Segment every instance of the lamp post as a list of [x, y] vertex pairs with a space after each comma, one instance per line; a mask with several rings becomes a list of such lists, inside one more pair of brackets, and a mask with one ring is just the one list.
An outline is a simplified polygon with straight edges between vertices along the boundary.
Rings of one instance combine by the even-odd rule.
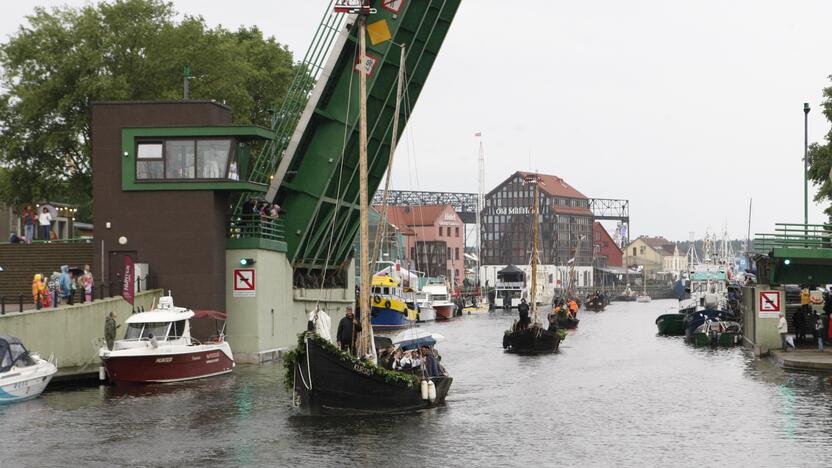
[[810, 107], [808, 103], [804, 103], [803, 107], [804, 115], [804, 223], [806, 231], [806, 235], [808, 236], [808, 114], [810, 111]]

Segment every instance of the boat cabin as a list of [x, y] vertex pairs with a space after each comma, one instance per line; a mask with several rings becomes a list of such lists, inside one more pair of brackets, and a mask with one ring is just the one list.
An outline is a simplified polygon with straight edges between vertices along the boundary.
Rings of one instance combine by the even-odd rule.
[[[213, 311], [195, 311], [188, 309], [174, 306], [171, 296], [161, 297], [158, 307], [150, 311], [134, 314], [126, 320], [126, 328], [124, 338], [115, 343], [114, 349], [125, 349], [146, 346], [148, 341], [156, 345], [165, 344], [190, 345], [199, 344], [199, 340], [191, 336], [190, 319], [211, 318], [225, 322], [226, 318], [224, 313]], [[219, 340], [223, 338], [224, 325], [222, 330], [218, 330], [216, 335], [207, 339], [214, 340]]]
[[36, 364], [23, 344], [18, 338], [4, 335], [0, 335], [0, 373], [8, 372], [14, 367], [28, 367]]
[[383, 299], [397, 299], [401, 300], [404, 296], [404, 293], [398, 281], [388, 276], [374, 276], [372, 281], [371, 296], [378, 296]]
[[508, 308], [517, 307], [520, 303], [526, 283], [525, 278], [525, 273], [520, 269], [513, 265], [508, 265], [507, 267], [497, 272], [497, 277], [494, 304], [497, 307]]

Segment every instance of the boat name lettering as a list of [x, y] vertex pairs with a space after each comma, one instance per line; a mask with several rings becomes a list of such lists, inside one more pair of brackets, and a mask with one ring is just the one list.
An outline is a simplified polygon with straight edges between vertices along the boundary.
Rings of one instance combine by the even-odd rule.
[[206, 358], [208, 359], [217, 358], [221, 355], [220, 354], [219, 352], [215, 352], [215, 353], [206, 354]]
[[495, 210], [495, 214], [500, 215], [512, 215], [531, 214], [531, 210], [530, 207], [496, 207]]
[[165, 357], [161, 358], [157, 358], [155, 361], [157, 363], [169, 363], [173, 361], [173, 358], [171, 357]]
[[192, 361], [201, 360], [202, 357], [198, 355], [194, 355], [193, 357], [192, 355]]
[[369, 376], [371, 375], [371, 371], [367, 368], [359, 364], [355, 364], [353, 369], [357, 372]]
[[205, 363], [208, 364], [215, 363], [219, 361], [219, 359], [217, 358], [215, 359], [206, 360]]

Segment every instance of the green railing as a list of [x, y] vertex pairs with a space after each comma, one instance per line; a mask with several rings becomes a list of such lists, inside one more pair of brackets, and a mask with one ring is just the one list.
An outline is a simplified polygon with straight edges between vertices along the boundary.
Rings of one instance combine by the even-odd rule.
[[775, 233], [756, 233], [753, 242], [753, 249], [756, 253], [765, 254], [770, 252], [775, 248], [820, 249], [832, 249], [832, 225], [776, 223]]
[[[50, 240], [49, 241], [43, 240], [32, 240], [29, 244], [75, 244], [92, 243], [95, 239], [91, 237], [79, 237], [77, 238], [69, 238]], [[0, 244], [11, 244], [10, 240], [4, 242], [0, 242]], [[25, 242], [21, 240], [20, 244], [25, 244]]]
[[227, 235], [229, 239], [263, 239], [277, 241], [285, 241], [284, 228], [282, 220], [258, 214], [247, 214], [245, 215], [238, 215], [230, 217], [228, 224], [228, 231]]

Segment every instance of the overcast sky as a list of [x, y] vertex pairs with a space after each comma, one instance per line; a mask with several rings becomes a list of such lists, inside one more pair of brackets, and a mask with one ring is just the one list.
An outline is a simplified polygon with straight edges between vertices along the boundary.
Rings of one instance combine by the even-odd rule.
[[[519, 169], [559, 175], [589, 197], [627, 198], [631, 202], [632, 234], [662, 235], [679, 241], [727, 225], [732, 236], [745, 238], [749, 197], [754, 199], [752, 232], [772, 232], [775, 222], [803, 222], [803, 101], [811, 104], [809, 127], [810, 141], [822, 140], [830, 125], [819, 111], [823, 90], [832, 71], [832, 37], [829, 33], [832, 3], [827, 0], [788, 2], [769, 0], [664, 0], [528, 1], [464, 0], [413, 115], [407, 138], [398, 151], [393, 188], [476, 192], [477, 131], [484, 132], [487, 190]], [[174, 0], [178, 12], [202, 15], [210, 25], [255, 25], [289, 46], [298, 58], [305, 50], [329, 0], [233, 0]], [[3, 0], [0, 33], [5, 42], [36, 5], [84, 5], [84, 0]], [[810, 222], [823, 222], [823, 207], [810, 202]]]

